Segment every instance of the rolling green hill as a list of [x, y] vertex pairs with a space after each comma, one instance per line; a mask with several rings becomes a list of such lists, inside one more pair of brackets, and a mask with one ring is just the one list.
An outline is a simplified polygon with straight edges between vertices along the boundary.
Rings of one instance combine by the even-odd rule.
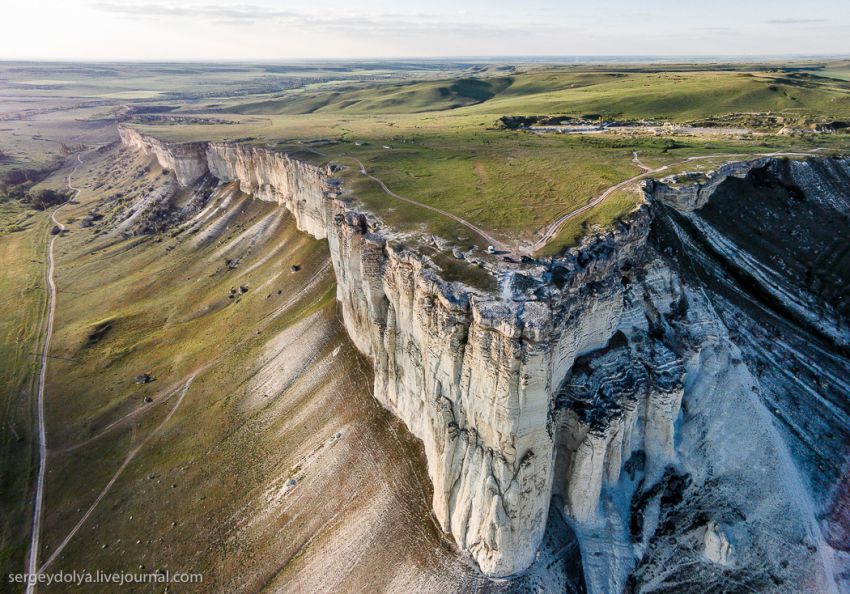
[[319, 92], [303, 92], [272, 100], [240, 105], [233, 109], [234, 113], [255, 115], [274, 114], [306, 114], [318, 112], [340, 112], [356, 114], [379, 113], [416, 113], [457, 108], [481, 103], [494, 97], [511, 85], [513, 79], [506, 77], [489, 79], [463, 78], [455, 80], [384, 85], [361, 89], [356, 88]]
[[480, 113], [522, 115], [551, 114], [582, 116], [590, 114], [610, 119], [650, 119], [682, 122], [712, 116], [734, 113], [768, 112], [846, 117], [850, 116], [850, 82], [810, 73], [786, 72], [669, 71], [651, 72], [576, 72], [543, 70], [506, 77], [472, 78], [399, 84], [358, 85], [340, 89], [295, 92], [267, 101], [245, 103], [228, 110], [239, 114], [252, 115], [332, 113], [369, 115], [413, 113], [453, 110], [468, 114]]
[[[513, 85], [511, 90], [472, 110], [491, 113], [522, 114], [563, 114], [577, 116], [596, 114], [607, 119], [649, 119], [681, 122], [722, 114], [760, 112], [784, 112], [817, 115], [850, 116], [850, 85], [827, 78], [799, 74], [777, 75], [759, 73], [697, 72], [663, 72], [646, 74], [603, 75], [592, 81], [581, 75], [572, 86], [567, 86], [563, 77], [545, 76], [544, 82], [536, 82], [537, 75], [529, 75], [530, 80]], [[519, 88], [530, 89], [530, 93], [518, 93]], [[539, 90], [547, 86], [554, 86], [555, 90]]]

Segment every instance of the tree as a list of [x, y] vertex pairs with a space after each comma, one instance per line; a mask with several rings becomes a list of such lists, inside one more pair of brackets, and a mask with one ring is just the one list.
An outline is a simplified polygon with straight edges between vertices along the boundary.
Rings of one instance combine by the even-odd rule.
[[45, 210], [51, 207], [65, 202], [68, 200], [68, 196], [63, 192], [52, 189], [45, 189], [34, 193], [32, 192], [28, 194], [26, 201], [34, 208], [38, 210]]

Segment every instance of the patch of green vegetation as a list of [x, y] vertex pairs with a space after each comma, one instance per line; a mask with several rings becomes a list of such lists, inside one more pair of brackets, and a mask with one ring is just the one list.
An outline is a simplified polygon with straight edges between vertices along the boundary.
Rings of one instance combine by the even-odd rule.
[[32, 224], [34, 212], [32, 209], [28, 208], [18, 200], [0, 196], [0, 237], [10, 233], [14, 233], [25, 230]]
[[515, 95], [498, 96], [486, 104], [471, 109], [512, 115], [561, 114], [579, 117], [585, 114], [596, 114], [603, 118], [624, 120], [645, 119], [683, 122], [720, 114], [755, 112], [803, 112], [808, 114], [844, 116], [850, 114], [850, 87], [833, 81], [799, 76], [794, 77], [755, 72], [706, 72], [613, 73], [598, 76], [591, 85], [584, 79], [569, 84], [570, 74], [560, 76], [529, 74], [531, 80], [539, 76], [547, 77], [545, 85], [553, 85], [548, 90], [538, 91], [540, 84], [530, 86], [538, 92]]
[[304, 91], [294, 92], [280, 98], [256, 103], [245, 103], [228, 110], [234, 113], [250, 115], [287, 114], [293, 115], [323, 112], [336, 112], [356, 114], [385, 114], [430, 112], [451, 109], [479, 103], [489, 100], [508, 87], [512, 82], [510, 78], [461, 78], [447, 80], [384, 85], [336, 87], [331, 91]]
[[49, 221], [46, 213], [35, 213], [12, 200], [0, 202], [0, 289], [0, 402], [0, 424], [4, 428], [0, 433], [0, 510], [0, 571], [5, 575], [11, 572], [19, 572], [24, 565], [28, 548], [31, 511], [31, 481], [35, 471], [35, 450], [33, 439], [33, 415], [39, 354], [43, 337], [46, 303], [44, 285], [45, 259]]
[[459, 260], [443, 252], [430, 249], [424, 251], [440, 269], [440, 275], [444, 280], [452, 282], [461, 282], [486, 292], [496, 291], [498, 285], [494, 276], [483, 268], [464, 260]]
[[536, 256], [541, 257], [559, 256], [567, 249], [578, 245], [583, 237], [593, 230], [603, 230], [610, 225], [612, 221], [621, 220], [636, 209], [643, 201], [642, 195], [636, 192], [621, 190], [613, 193], [610, 197], [595, 208], [585, 212], [566, 222], [555, 237]]
[[424, 208], [400, 201], [386, 194], [376, 182], [360, 175], [353, 169], [348, 169], [343, 178], [345, 186], [351, 189], [351, 195], [369, 211], [378, 213], [385, 224], [393, 230], [405, 233], [425, 232], [456, 241], [462, 245], [475, 245], [482, 249], [486, 247], [484, 240], [468, 228], [449, 218]]
[[[631, 151], [624, 146], [601, 146], [597, 141], [567, 136], [533, 137], [523, 133], [493, 130], [481, 135], [464, 131], [446, 135], [424, 134], [409, 142], [392, 144], [392, 149], [371, 146], [338, 145], [328, 152], [329, 156], [340, 155], [339, 162], [350, 164], [355, 181], [352, 194], [394, 225], [401, 223], [406, 230], [426, 222], [429, 230], [442, 216], [400, 202], [387, 195], [376, 183], [357, 179], [357, 165], [345, 156], [354, 155], [365, 163], [369, 173], [381, 179], [394, 193], [452, 213], [503, 238], [524, 239], [558, 215], [582, 205], [609, 186], [638, 172], [631, 160]], [[470, 236], [471, 230], [460, 230], [461, 236]], [[451, 222], [449, 229], [455, 229], [458, 224]]]

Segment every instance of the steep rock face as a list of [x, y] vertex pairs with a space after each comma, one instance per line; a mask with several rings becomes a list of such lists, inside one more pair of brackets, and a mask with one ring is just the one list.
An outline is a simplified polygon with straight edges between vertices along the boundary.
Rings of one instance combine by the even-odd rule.
[[[530, 566], [543, 535], [553, 494], [579, 535], [588, 590], [602, 592], [663, 582], [670, 551], [682, 556], [684, 567], [709, 562], [705, 570], [718, 585], [730, 571], [761, 587], [764, 572], [772, 573], [778, 588], [805, 583], [828, 584], [812, 505], [792, 509], [784, 504], [807, 496], [788, 454], [757, 394], [757, 383], [740, 362], [750, 351], [738, 352], [736, 321], [751, 319], [730, 296], [740, 292], [781, 295], [770, 276], [750, 273], [751, 284], [722, 290], [730, 275], [714, 260], [746, 262], [747, 247], [729, 245], [744, 240], [713, 233], [712, 204], [733, 184], [750, 180], [765, 168], [790, 167], [782, 176], [808, 188], [839, 213], [847, 198], [840, 188], [847, 167], [841, 163], [780, 165], [768, 159], [727, 166], [699, 184], [647, 184], [654, 203], [538, 271], [515, 271], [499, 297], [440, 279], [433, 265], [386, 230], [375, 216], [354, 209], [341, 193], [328, 167], [317, 167], [268, 150], [221, 143], [186, 148], [148, 139], [125, 127], [123, 142], [154, 155], [186, 180], [209, 173], [223, 182], [233, 181], [257, 198], [275, 201], [292, 211], [301, 229], [328, 240], [344, 325], [356, 347], [372, 359], [375, 372], [374, 397], [401, 419], [423, 443], [433, 488], [432, 508], [441, 526], [487, 575], [512, 575]], [[806, 323], [840, 344], [845, 303], [836, 289], [819, 305], [822, 315]], [[747, 411], [747, 418], [730, 421], [735, 437], [712, 442], [723, 430], [713, 421], [735, 415], [735, 406]], [[844, 390], [839, 364], [817, 362], [837, 391]], [[760, 463], [752, 485], [740, 478], [753, 450]], [[838, 441], [847, 424], [841, 416], [825, 424]], [[775, 493], [768, 505], [758, 502], [759, 489]], [[774, 550], [772, 543], [794, 541], [787, 552]], [[722, 269], [710, 283], [700, 271]], [[806, 271], [790, 279], [795, 292]], [[740, 515], [752, 517], [753, 531], [741, 522]], [[813, 266], [825, 246], [819, 244], [812, 257]], [[831, 277], [817, 281], [843, 286]], [[784, 555], [795, 562], [779, 565]], [[754, 322], [753, 334], [765, 325]]]
[[749, 161], [732, 162], [723, 165], [706, 177], [700, 173], [675, 176], [660, 181], [648, 180], [648, 188], [654, 199], [673, 207], [680, 211], [692, 211], [700, 208], [706, 204], [714, 191], [730, 177], [743, 178], [753, 169], [761, 167], [770, 162], [771, 158], [762, 158]]
[[131, 128], [119, 126], [119, 133], [122, 143], [126, 146], [137, 149], [155, 156], [162, 167], [167, 168], [173, 171], [179, 184], [185, 187], [191, 185], [208, 172], [206, 161], [206, 155], [207, 143], [167, 143], [155, 138], [141, 135]]
[[[576, 357], [605, 345], [617, 326], [622, 304], [619, 267], [648, 230], [647, 217], [621, 229], [621, 235], [589, 248], [601, 257], [561, 263], [562, 286], [544, 299], [527, 294], [508, 301], [441, 280], [422, 258], [379, 232], [377, 219], [351, 209], [340, 197], [326, 168], [315, 167], [268, 150], [217, 143], [208, 144], [203, 152], [148, 139], [130, 128], [121, 128], [124, 143], [154, 155], [164, 166], [198, 175], [208, 172], [222, 181], [237, 181], [243, 190], [291, 209], [301, 229], [329, 242], [344, 323], [356, 347], [373, 359], [375, 370], [374, 397], [401, 418], [424, 444], [434, 490], [433, 509], [441, 525], [488, 575], [509, 575], [525, 569], [532, 561], [546, 526], [553, 474], [554, 444], [550, 423], [552, 396]], [[597, 297], [590, 308], [582, 305], [591, 292]], [[182, 184], [192, 176], [177, 178]]]
[[238, 181], [242, 192], [263, 200], [276, 202], [286, 207], [295, 216], [298, 228], [319, 239], [326, 238], [328, 227], [326, 198], [335, 194], [329, 183], [330, 171], [291, 159], [285, 154], [261, 149], [236, 146], [224, 143], [210, 143], [207, 148], [205, 157], [209, 172], [219, 180]]
[[[416, 254], [379, 235], [367, 215], [351, 212], [335, 214], [336, 226], [328, 235], [338, 283], [338, 296], [346, 326], [357, 347], [372, 357], [375, 367], [375, 398], [400, 417], [424, 444], [434, 489], [433, 508], [442, 526], [453, 535], [460, 548], [470, 553], [484, 572], [499, 576], [514, 573], [530, 565], [545, 527], [553, 478], [554, 444], [550, 418], [554, 392], [577, 356], [605, 345], [616, 328], [622, 311], [621, 258], [629, 258], [630, 249], [611, 250], [612, 245], [638, 243], [648, 230], [644, 220], [622, 228], [620, 237], [599, 244], [600, 256], [585, 263], [565, 262], [562, 269], [571, 282], [541, 299], [518, 294], [509, 302], [442, 281]], [[582, 306], [590, 292], [597, 296], [590, 308]]]
[[684, 371], [681, 359], [660, 341], [632, 338], [633, 343], [620, 331], [609, 347], [577, 361], [558, 398], [557, 414], [563, 470], [560, 488], [567, 506], [567, 512], [580, 522], [590, 522], [595, 518], [603, 484], [617, 484], [624, 465], [636, 452], [640, 452], [647, 475], [652, 476], [674, 460], [674, 423], [679, 413], [683, 391], [682, 379]]
[[832, 537], [848, 525], [835, 511], [842, 506], [850, 423], [850, 366], [846, 346], [847, 311], [845, 295], [850, 281], [846, 225], [850, 195], [850, 169], [845, 159], [824, 158], [800, 160], [774, 159], [749, 168], [745, 176], [727, 176], [696, 210], [668, 195], [658, 203], [647, 255], [666, 280], [644, 281], [646, 299], [660, 314], [648, 330], [680, 355], [685, 367], [683, 400], [686, 411], [676, 425], [676, 463], [658, 483], [645, 476], [631, 499], [633, 535], [642, 550], [627, 582], [634, 591], [701, 588], [728, 588], [729, 582], [754, 591], [843, 591], [848, 587], [846, 570], [848, 558]]

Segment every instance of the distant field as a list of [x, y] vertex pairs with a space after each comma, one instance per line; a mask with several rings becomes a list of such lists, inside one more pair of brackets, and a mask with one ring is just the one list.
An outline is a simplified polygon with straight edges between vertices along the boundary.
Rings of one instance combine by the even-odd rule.
[[[458, 241], [478, 241], [454, 221], [390, 198], [377, 184], [359, 176], [356, 158], [397, 194], [460, 216], [507, 242], [531, 243], [549, 222], [583, 205], [608, 188], [641, 172], [632, 157], [635, 151], [646, 166], [678, 169], [689, 156], [734, 155], [738, 158], [765, 152], [827, 148], [843, 153], [850, 145], [850, 91], [848, 62], [790, 64], [546, 66], [531, 64], [514, 66], [420, 63], [284, 66], [262, 65], [148, 65], [134, 69], [123, 65], [8, 67], [0, 73], [10, 85], [0, 88], [0, 100], [26, 114], [20, 98], [33, 97], [44, 112], [0, 123], [0, 149], [14, 156], [13, 162], [0, 163], [0, 172], [28, 159], [45, 164], [45, 155], [62, 156], [62, 144], [113, 140], [115, 120], [128, 120], [156, 136], [172, 140], [230, 140], [287, 150], [314, 161], [333, 160], [347, 166], [346, 183], [352, 194], [394, 226], [404, 230], [425, 230]], [[538, 135], [502, 127], [502, 116], [536, 116], [580, 118], [601, 121], [648, 121], [748, 129], [753, 133], [741, 136], [668, 136], [605, 134], [592, 136]], [[635, 205], [640, 197], [632, 192], [617, 195], [618, 204], [602, 205], [569, 225], [549, 247], [547, 254], [575, 244], [592, 225], [605, 226]], [[835, 134], [814, 134], [825, 126], [837, 125]], [[84, 108], [69, 105], [85, 97]], [[706, 168], [711, 160], [693, 166]]]
[[850, 60], [840, 61], [832, 62], [826, 65], [822, 72], [824, 76], [836, 78], [847, 81], [850, 81]]
[[832, 79], [811, 73], [711, 72], [606, 72], [590, 73], [553, 70], [484, 79], [464, 78], [366, 88], [342, 88], [327, 92], [294, 92], [277, 99], [233, 107], [232, 112], [247, 114], [306, 114], [311, 113], [378, 114], [413, 113], [472, 107], [466, 113], [509, 114], [558, 114], [625, 119], [658, 119], [682, 122], [721, 114], [759, 112], [785, 112], [811, 115], [850, 116], [850, 98], [847, 86]]

